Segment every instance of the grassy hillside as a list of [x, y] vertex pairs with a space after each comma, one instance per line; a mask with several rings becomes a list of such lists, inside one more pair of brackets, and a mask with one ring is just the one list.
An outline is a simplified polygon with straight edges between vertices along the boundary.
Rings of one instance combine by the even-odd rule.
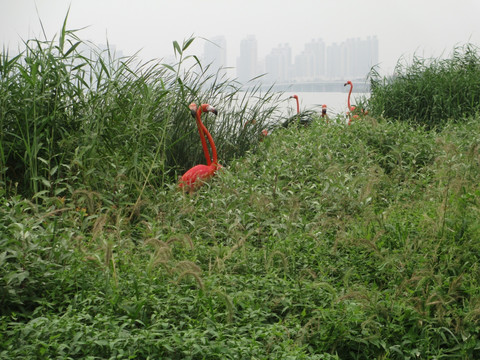
[[0, 358], [181, 359], [469, 359], [480, 357], [480, 258], [480, 201], [480, 120], [478, 116], [433, 132], [378, 118], [367, 118], [347, 127], [316, 122], [307, 128], [276, 130], [258, 149], [224, 168], [217, 177], [193, 195], [183, 194], [173, 185], [158, 189], [146, 187], [143, 201], [134, 207], [121, 202], [115, 193], [76, 190], [70, 198], [44, 196], [38, 204], [17, 196], [0, 199], [0, 310]]

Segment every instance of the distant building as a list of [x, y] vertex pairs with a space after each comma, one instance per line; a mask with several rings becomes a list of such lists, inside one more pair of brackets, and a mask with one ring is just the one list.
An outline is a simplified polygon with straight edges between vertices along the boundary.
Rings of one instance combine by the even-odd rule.
[[375, 36], [363, 40], [359, 38], [355, 38], [347, 39], [342, 45], [342, 73], [344, 77], [353, 78], [365, 78], [373, 66], [378, 63], [378, 38]]
[[312, 82], [333, 81], [351, 79], [365, 79], [372, 67], [379, 62], [379, 44], [376, 36], [370, 36], [365, 39], [355, 38], [350, 38], [340, 43], [333, 43], [327, 47], [322, 39], [314, 39], [304, 45], [304, 49], [300, 54], [296, 55], [292, 63], [292, 51], [289, 44], [282, 44], [272, 49], [261, 63], [257, 60], [257, 41], [255, 36], [251, 35], [241, 41], [240, 50], [240, 55], [237, 59], [237, 77], [240, 82], [244, 83], [261, 74], [259, 64], [263, 64], [262, 69], [266, 74], [261, 80], [267, 84], [297, 82]]
[[343, 78], [344, 74], [343, 75], [342, 52], [342, 48], [338, 43], [334, 43], [327, 47], [326, 71], [326, 78], [330, 80], [334, 80], [338, 79]]
[[305, 81], [320, 80], [325, 78], [326, 65], [325, 44], [322, 39], [317, 39], [305, 44], [303, 52], [295, 57], [295, 68], [294, 77], [300, 81]]
[[276, 48], [272, 49], [271, 53], [266, 56], [265, 61], [265, 72], [266, 74], [264, 80], [265, 82], [276, 83], [286, 82], [291, 79], [292, 61], [292, 52], [291, 48], [289, 44], [282, 44]]
[[205, 42], [204, 48], [203, 61], [202, 65], [207, 67], [207, 76], [219, 74], [219, 77], [221, 77], [226, 73], [227, 59], [227, 44], [226, 40], [224, 36], [217, 36], [212, 38]]
[[237, 60], [237, 77], [240, 82], [245, 83], [247, 82], [256, 76], [259, 75], [258, 70], [258, 62], [257, 41], [255, 35], [250, 35], [242, 40], [240, 44], [240, 54]]

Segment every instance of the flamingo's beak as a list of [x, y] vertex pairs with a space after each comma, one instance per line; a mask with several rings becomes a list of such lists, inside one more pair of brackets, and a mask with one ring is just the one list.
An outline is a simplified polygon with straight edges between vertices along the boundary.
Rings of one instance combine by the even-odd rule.
[[217, 110], [213, 107], [214, 106], [208, 105], [207, 110], [209, 112], [211, 112], [215, 114], [215, 115], [219, 115], [218, 114]]
[[348, 84], [349, 83], [345, 83], [344, 86], [347, 86]]

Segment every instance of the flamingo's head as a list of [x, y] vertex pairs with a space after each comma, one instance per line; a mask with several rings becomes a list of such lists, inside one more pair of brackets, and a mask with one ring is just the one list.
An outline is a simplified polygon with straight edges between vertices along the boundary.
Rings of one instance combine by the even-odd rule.
[[218, 114], [217, 110], [212, 106], [208, 104], [202, 104], [201, 106], [202, 112], [211, 112], [215, 114], [216, 115]]
[[297, 95], [294, 95], [290, 96], [290, 98], [294, 98], [294, 99], [298, 100], [298, 96]]
[[352, 82], [350, 80], [348, 81], [343, 85], [345, 86], [349, 85], [353, 86]]
[[191, 103], [189, 106], [190, 111], [192, 116], [195, 118], [197, 110], [197, 105], [195, 103]]
[[322, 113], [323, 115], [327, 113], [327, 105], [323, 104], [325, 105], [322, 105]]
[[259, 141], [262, 142], [268, 135], [268, 131], [267, 129], [263, 129], [260, 134]]

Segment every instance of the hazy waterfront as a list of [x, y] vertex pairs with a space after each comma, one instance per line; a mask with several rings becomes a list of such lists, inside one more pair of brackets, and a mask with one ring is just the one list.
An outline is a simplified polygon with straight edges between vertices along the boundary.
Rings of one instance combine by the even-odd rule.
[[[281, 104], [285, 110], [285, 114], [293, 114], [296, 110], [296, 104], [295, 99], [287, 99], [292, 95], [296, 94], [299, 97], [300, 111], [307, 110], [312, 110], [320, 112], [323, 104], [327, 105], [328, 115], [333, 116], [340, 113], [345, 113], [347, 110], [347, 105], [348, 91], [344, 92], [285, 92], [285, 98], [288, 100]], [[356, 99], [360, 99], [363, 97], [368, 97], [370, 93], [352, 93], [351, 104], [356, 104]]]

